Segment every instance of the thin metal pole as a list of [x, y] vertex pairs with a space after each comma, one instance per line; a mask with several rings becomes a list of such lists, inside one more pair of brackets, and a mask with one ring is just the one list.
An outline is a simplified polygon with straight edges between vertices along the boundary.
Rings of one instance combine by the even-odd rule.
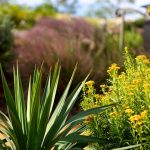
[[126, 12], [122, 11], [121, 19], [120, 32], [120, 37], [119, 46], [119, 50], [122, 51], [124, 47], [124, 31], [125, 17], [125, 13]]

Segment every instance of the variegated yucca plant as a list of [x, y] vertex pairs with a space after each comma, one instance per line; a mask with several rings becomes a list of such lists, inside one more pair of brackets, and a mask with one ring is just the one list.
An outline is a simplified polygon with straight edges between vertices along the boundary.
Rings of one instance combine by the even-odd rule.
[[[55, 99], [60, 73], [60, 67], [56, 63], [53, 74], [49, 73], [45, 87], [43, 92], [41, 91], [42, 77], [42, 70], [35, 69], [33, 77], [29, 79], [28, 93], [27, 98], [27, 104], [26, 102], [23, 89], [20, 75], [18, 69], [14, 69], [14, 96], [12, 93], [5, 78], [2, 68], [1, 73], [3, 88], [9, 115], [7, 117], [4, 113], [0, 112], [0, 131], [6, 138], [0, 141], [0, 149], [3, 150], [47, 150], [54, 149], [58, 150], [60, 149], [64, 150], [77, 148], [81, 148], [85, 146], [90, 142], [94, 142], [98, 140], [98, 138], [85, 136], [81, 133], [85, 130], [85, 126], [79, 126], [85, 118], [89, 115], [98, 113], [104, 110], [110, 106], [105, 106], [96, 108], [81, 112], [74, 116], [69, 119], [68, 118], [69, 113], [73, 107], [74, 104], [77, 99], [80, 92], [88, 76], [86, 77], [84, 81], [77, 85], [75, 89], [71, 93], [69, 91], [77, 66], [74, 70], [70, 80], [59, 101], [56, 107], [54, 107]], [[41, 97], [41, 92], [43, 94]]]

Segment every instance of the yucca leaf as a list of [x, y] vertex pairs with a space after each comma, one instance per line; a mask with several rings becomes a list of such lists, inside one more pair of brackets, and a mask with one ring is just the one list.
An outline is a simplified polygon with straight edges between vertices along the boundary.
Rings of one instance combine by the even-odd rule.
[[49, 117], [50, 117], [53, 107], [56, 94], [58, 84], [60, 73], [61, 68], [59, 67], [58, 69], [58, 63], [56, 63], [54, 71], [51, 85], [50, 93], [49, 97], [50, 96], [47, 100], [47, 102], [49, 98], [50, 100], [51, 101], [49, 105], [50, 105]]
[[19, 149], [19, 148], [16, 137], [14, 136], [15, 132], [14, 134], [13, 130], [10, 129], [0, 125], [1, 126], [0, 131], [5, 137], [6, 141], [7, 141], [12, 149], [15, 149], [13, 150]]
[[114, 150], [122, 150], [133, 149], [141, 146], [141, 144], [136, 144], [138, 145], [133, 145], [120, 148], [111, 149]]
[[4, 140], [0, 139], [0, 150], [11, 150], [11, 148], [6, 145]]
[[[55, 97], [58, 84], [59, 77], [60, 73], [60, 67], [58, 70], [58, 64], [56, 64], [53, 77], [52, 80], [52, 85], [50, 86], [50, 77], [49, 75], [47, 87], [46, 90], [49, 94], [49, 95], [44, 97], [46, 98], [42, 100], [44, 101], [43, 104], [43, 111], [42, 109], [41, 113], [40, 121], [38, 129], [38, 135], [37, 146], [36, 150], [37, 149], [42, 145], [43, 137], [44, 137], [47, 125], [50, 113], [51, 110], [54, 102]], [[47, 89], [48, 88], [51, 87], [49, 88], [51, 89]]]
[[31, 116], [31, 76], [29, 80], [28, 90], [27, 103], [27, 117], [28, 127], [30, 122]]
[[42, 74], [42, 68], [41, 66], [40, 72], [36, 71], [35, 77], [32, 88], [32, 93], [33, 91], [34, 95], [33, 94], [31, 98], [32, 100], [32, 105], [30, 105], [32, 111], [31, 112], [31, 119], [29, 125], [28, 141], [27, 143], [28, 149], [30, 149], [34, 150], [36, 148], [35, 146], [37, 143], [37, 137], [38, 139], [37, 135], [38, 125], [40, 117], [40, 94], [41, 90]]
[[0, 110], [0, 124], [3, 124], [9, 128], [12, 128], [12, 126], [11, 122], [7, 116], [2, 112]]
[[[82, 83], [78, 85], [77, 86], [66, 100], [66, 101], [60, 114], [57, 118], [59, 119], [57, 119], [58, 121], [54, 123], [58, 125], [57, 126], [58, 129], [56, 130], [60, 132], [56, 134], [55, 132], [55, 137], [54, 141], [51, 140], [51, 143], [57, 140], [64, 134], [67, 133], [66, 130], [62, 129], [61, 131], [61, 129], [64, 125], [69, 114], [71, 109], [72, 109], [73, 106], [81, 90], [89, 75], [88, 75]], [[51, 132], [55, 131], [56, 129], [56, 125], [55, 127], [50, 130], [52, 130]], [[70, 128], [69, 128], [70, 124], [68, 127], [70, 131], [72, 127]]]
[[73, 91], [69, 96], [67, 99], [65, 104], [61, 113], [62, 113], [62, 118], [66, 118], [64, 119], [65, 123], [68, 116], [76, 101], [80, 93], [82, 88], [83, 88], [83, 86], [88, 78], [89, 76], [88, 74], [87, 76], [82, 83], [76, 86], [75, 90], [73, 90]]
[[20, 121], [22, 125], [23, 132], [26, 136], [27, 134], [27, 125], [26, 110], [25, 101], [23, 91], [22, 83], [20, 77], [20, 75], [18, 69], [18, 65], [17, 63], [17, 67], [16, 71], [17, 70], [16, 72], [15, 69], [14, 70], [14, 89], [15, 97], [16, 109], [18, 113]]
[[101, 139], [94, 137], [90, 137], [82, 135], [81, 135], [74, 133], [73, 134], [69, 134], [69, 135], [61, 139], [63, 141], [69, 142], [72, 143], [76, 142], [79, 143], [87, 143], [88, 145], [88, 142], [97, 142]]
[[[10, 121], [6, 115], [0, 111], [0, 130], [2, 134], [6, 135], [6, 137], [10, 137], [11, 140], [12, 138], [13, 143], [15, 143], [16, 146], [17, 145], [17, 140], [14, 133], [13, 128]], [[10, 143], [13, 148], [14, 146], [14, 144], [12, 144]], [[17, 146], [15, 147], [19, 148], [19, 146]]]
[[[6, 115], [0, 115], [0, 125], [2, 125], [0, 129], [6, 136], [7, 140], [11, 140], [15, 146], [16, 150], [48, 150], [52, 148], [57, 149], [75, 149], [74, 144], [78, 143], [84, 143], [98, 140], [96, 138], [80, 135], [82, 131], [80, 127], [73, 129], [80, 123], [85, 119], [87, 115], [94, 114], [101, 112], [110, 107], [110, 105], [104, 107], [96, 108], [80, 113], [67, 121], [68, 116], [88, 76], [86, 77], [84, 81], [77, 86], [69, 96], [68, 95], [71, 84], [73, 80], [74, 75], [76, 71], [76, 66], [73, 72], [70, 80], [63, 94], [62, 95], [58, 104], [53, 112], [54, 107], [53, 107], [57, 89], [60, 72], [60, 68], [57, 63], [55, 66], [53, 75], [51, 80], [51, 76], [49, 73], [46, 83], [42, 99], [41, 97], [42, 71], [42, 66], [39, 72], [36, 67], [34, 71], [33, 81], [30, 77], [29, 83], [27, 101], [27, 112], [26, 109], [25, 102], [21, 80], [20, 76], [17, 65], [17, 71], [14, 70], [14, 82], [15, 102], [9, 88], [6, 79], [1, 69], [2, 80], [4, 89], [4, 93], [6, 98], [6, 102], [8, 106], [10, 117], [10, 122]], [[12, 148], [14, 148], [12, 144]]]
[[50, 93], [51, 81], [51, 71], [50, 71], [47, 78], [46, 83], [44, 90], [44, 91], [41, 103], [41, 116], [43, 112], [43, 111], [45, 107], [44, 107], [46, 103], [46, 100], [50, 99], [49, 98]]
[[[56, 134], [59, 130], [60, 126], [61, 123], [61, 125], [64, 123], [59, 121], [61, 117], [62, 120], [62, 118], [61, 113], [63, 108], [65, 104], [66, 98], [68, 94], [73, 78], [77, 68], [76, 66], [73, 72], [70, 80], [60, 100], [53, 114], [48, 123], [46, 131], [46, 136], [44, 140], [44, 144], [43, 144], [45, 148], [45, 143], [46, 143], [50, 142], [48, 140], [50, 137], [52, 142], [52, 139], [54, 139]], [[57, 127], [56, 125], [57, 123]], [[50, 145], [49, 143], [48, 145]]]
[[110, 104], [112, 105], [108, 105], [100, 107], [90, 109], [79, 113], [68, 120], [65, 124], [65, 125], [69, 124], [73, 124], [76, 125], [81, 122], [84, 121], [87, 116], [90, 115], [99, 113], [105, 110], [110, 107], [114, 106], [116, 104]]
[[26, 148], [26, 144], [24, 143], [25, 139], [25, 136], [23, 134], [21, 123], [19, 119], [19, 117], [16, 110], [15, 103], [14, 101], [11, 93], [6, 80], [3, 72], [1, 68], [1, 74], [3, 86], [5, 98], [6, 98], [6, 103], [7, 103], [10, 116], [11, 120], [15, 135], [17, 139], [18, 144], [21, 150], [21, 148]]

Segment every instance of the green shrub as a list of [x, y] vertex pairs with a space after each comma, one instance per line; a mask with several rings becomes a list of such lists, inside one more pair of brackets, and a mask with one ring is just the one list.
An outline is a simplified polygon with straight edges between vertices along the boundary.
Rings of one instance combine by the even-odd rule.
[[53, 16], [56, 12], [57, 11], [53, 8], [54, 7], [48, 4], [44, 4], [40, 6], [35, 7], [34, 9], [27, 7], [22, 6], [15, 4], [11, 4], [5, 3], [0, 5], [0, 15], [1, 15], [5, 17], [9, 17], [12, 22], [13, 22], [17, 29], [18, 28], [29, 28], [33, 26], [40, 17], [51, 16]]
[[9, 118], [0, 111], [0, 130], [7, 139], [0, 140], [0, 149], [25, 150], [48, 150], [52, 149], [65, 150], [73, 148], [77, 144], [83, 143], [81, 145], [77, 145], [76, 148], [80, 147], [84, 147], [90, 142], [95, 142], [100, 139], [93, 137], [88, 137], [81, 134], [85, 130], [84, 127], [79, 125], [85, 119], [87, 115], [95, 114], [105, 110], [110, 106], [106, 106], [99, 108], [93, 109], [79, 113], [69, 119], [68, 118], [69, 113], [78, 97], [79, 94], [87, 78], [81, 83], [77, 85], [75, 89], [68, 95], [69, 90], [76, 70], [76, 67], [69, 82], [56, 107], [54, 107], [54, 102], [56, 94], [57, 88], [60, 72], [60, 67], [56, 64], [53, 75], [49, 74], [47, 80], [45, 87], [44, 92], [41, 91], [42, 77], [42, 67], [39, 72], [38, 69], [35, 69], [33, 78], [29, 80], [29, 85], [27, 99], [27, 107], [25, 103], [25, 99], [23, 91], [22, 84], [18, 69], [14, 71], [14, 97], [9, 88], [6, 80], [2, 70], [1, 71], [2, 80], [6, 101], [8, 108], [9, 114]]
[[29, 8], [18, 5], [6, 4], [1, 4], [0, 7], [0, 15], [2, 15], [4, 17], [9, 17], [10, 19], [14, 24], [16, 28], [28, 28], [32, 26], [33, 26], [33, 25], [35, 22], [35, 16], [34, 18], [33, 13], [31, 9]]
[[101, 92], [96, 92], [96, 89], [94, 87], [94, 81], [88, 81], [83, 88], [83, 93], [81, 105], [82, 109], [86, 110], [106, 105], [113, 103], [117, 103], [116, 107], [113, 107], [112, 109], [100, 114], [91, 116], [89, 120], [85, 121], [85, 123], [89, 129], [88, 130], [90, 134], [100, 138], [105, 142], [102, 143], [100, 142], [93, 146], [97, 146], [96, 150], [97, 149], [109, 149], [131, 145], [137, 144], [141, 144], [141, 149], [149, 149], [150, 147], [149, 141], [150, 127], [150, 94], [150, 60], [144, 55], [138, 56], [134, 59], [126, 48], [125, 53], [124, 71], [119, 71], [120, 67], [119, 68], [116, 64], [112, 64], [108, 71], [109, 78], [108, 80], [108, 84], [100, 85], [101, 89]]
[[7, 17], [5, 18], [1, 16], [0, 17], [0, 62], [3, 64], [7, 62], [8, 62], [8, 61], [11, 57], [12, 56], [12, 52], [11, 49], [12, 51], [13, 42], [13, 38], [12, 29], [13, 25], [11, 21]]
[[128, 46], [131, 50], [131, 48], [135, 50], [136, 51], [137, 50], [141, 50], [141, 52], [144, 48], [143, 47], [143, 38], [141, 34], [137, 32], [133, 31], [125, 31], [125, 39], [124, 37], [125, 42], [124, 40], [125, 46]]
[[33, 12], [36, 17], [43, 17], [44, 15], [44, 17], [48, 16], [52, 16], [56, 14], [57, 11], [56, 10], [52, 5], [46, 3], [44, 4], [43, 4], [39, 6], [35, 7], [34, 12]]
[[132, 30], [138, 28], [142, 28], [144, 25], [144, 19], [142, 18], [140, 19], [138, 19], [134, 21], [130, 22], [125, 22], [125, 30], [131, 31]]

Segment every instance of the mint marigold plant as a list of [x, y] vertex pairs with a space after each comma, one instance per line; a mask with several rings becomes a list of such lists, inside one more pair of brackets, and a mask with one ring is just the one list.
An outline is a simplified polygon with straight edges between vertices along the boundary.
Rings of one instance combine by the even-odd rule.
[[81, 104], [81, 109], [86, 110], [106, 105], [113, 103], [117, 103], [117, 105], [106, 111], [97, 115], [93, 115], [93, 119], [88, 124], [85, 122], [91, 134], [103, 139], [103, 143], [100, 142], [96, 144], [96, 148], [108, 149], [130, 145], [141, 144], [141, 149], [149, 149], [150, 147], [149, 141], [150, 129], [150, 69], [150, 60], [144, 55], [137, 56], [136, 58], [132, 57], [127, 48], [125, 48], [124, 57], [124, 70], [120, 72], [120, 67], [117, 66], [117, 64], [112, 64], [107, 71], [109, 76], [108, 80], [107, 85], [101, 85], [101, 92], [98, 93], [94, 87], [94, 84], [86, 84], [83, 88], [83, 92]]

